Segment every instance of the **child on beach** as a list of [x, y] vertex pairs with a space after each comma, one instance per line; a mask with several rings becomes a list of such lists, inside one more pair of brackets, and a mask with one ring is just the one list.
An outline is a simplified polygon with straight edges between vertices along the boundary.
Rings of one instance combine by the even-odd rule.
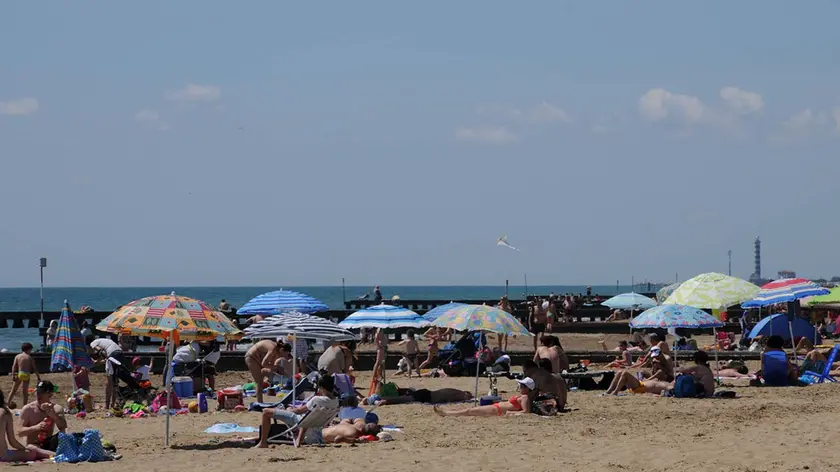
[[32, 343], [24, 342], [21, 346], [21, 353], [17, 355], [14, 359], [12, 367], [12, 373], [14, 380], [13, 387], [8, 400], [9, 405], [13, 407], [13, 400], [19, 388], [22, 388], [23, 405], [27, 404], [29, 396], [29, 384], [31, 375], [35, 374], [37, 381], [40, 381], [40, 375], [38, 371], [34, 359], [30, 356], [33, 349]]
[[403, 358], [408, 362], [408, 377], [411, 377], [412, 368], [417, 372], [418, 377], [420, 377], [420, 373], [418, 359], [419, 346], [413, 330], [408, 330], [406, 334], [406, 339], [402, 340], [399, 344], [405, 346], [405, 350]]
[[138, 381], [141, 387], [146, 388], [151, 387], [150, 375], [153, 365], [153, 359], [150, 359], [148, 364], [144, 365], [140, 357], [137, 356], [132, 359], [132, 364], [134, 371], [134, 376]]
[[73, 376], [75, 381], [75, 385], [77, 389], [81, 389], [85, 390], [90, 391], [89, 369], [84, 366], [75, 366], [73, 369]]

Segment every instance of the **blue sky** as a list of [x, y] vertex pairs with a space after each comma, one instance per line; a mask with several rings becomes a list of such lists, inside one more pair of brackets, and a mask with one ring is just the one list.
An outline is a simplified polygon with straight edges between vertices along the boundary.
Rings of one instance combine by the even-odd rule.
[[[653, 2], [331, 2], [323, 3], [187, 1], [134, 3], [55, 2], [48, 9], [26, 2], [3, 4], [0, 34], [0, 134], [2, 169], [0, 191], [0, 287], [37, 285], [37, 258], [49, 256], [47, 283], [54, 286], [168, 285], [335, 285], [345, 276], [348, 284], [499, 284], [527, 273], [530, 284], [590, 284], [686, 278], [701, 272], [726, 270], [728, 248], [733, 250], [733, 275], [748, 277], [752, 270], [752, 239], [763, 237], [765, 275], [787, 268], [812, 277], [837, 275], [836, 177], [840, 168], [840, 61], [835, 60], [840, 3], [824, 0], [799, 3], [768, 1]], [[520, 253], [493, 244], [503, 233]]]

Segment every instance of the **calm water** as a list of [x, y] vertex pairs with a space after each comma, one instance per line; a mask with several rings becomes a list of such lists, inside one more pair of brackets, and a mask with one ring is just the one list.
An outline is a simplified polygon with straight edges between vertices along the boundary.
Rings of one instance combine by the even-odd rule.
[[[59, 311], [66, 299], [74, 310], [83, 305], [88, 305], [98, 312], [109, 312], [127, 302], [148, 296], [169, 293], [174, 290], [178, 294], [198, 299], [217, 305], [222, 298], [235, 307], [240, 307], [252, 298], [262, 293], [279, 289], [279, 287], [173, 287], [63, 288], [44, 288], [44, 311]], [[465, 299], [495, 299], [505, 294], [505, 286], [405, 286], [395, 287], [381, 286], [385, 299], [397, 294], [404, 299], [454, 300]], [[286, 289], [305, 293], [322, 301], [333, 309], [343, 309], [344, 293], [349, 301], [370, 291], [372, 297], [372, 287], [346, 287], [343, 291], [341, 286], [320, 286], [316, 287], [282, 287]], [[0, 288], [0, 311], [40, 311], [39, 288]], [[0, 321], [0, 349], [18, 350], [21, 342], [28, 341], [36, 345], [40, 344], [36, 329], [10, 329]], [[565, 293], [585, 293], [585, 286], [528, 286], [528, 292], [532, 294]], [[630, 287], [618, 287], [614, 286], [592, 286], [593, 293], [608, 295], [629, 291]], [[525, 290], [522, 286], [510, 286], [508, 290], [509, 296], [514, 299], [522, 298]]]

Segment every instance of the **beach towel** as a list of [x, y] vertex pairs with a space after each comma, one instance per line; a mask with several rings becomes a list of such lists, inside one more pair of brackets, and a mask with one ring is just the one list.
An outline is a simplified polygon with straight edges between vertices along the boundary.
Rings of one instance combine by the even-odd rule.
[[247, 426], [241, 426], [237, 424], [233, 423], [217, 423], [206, 429], [204, 432], [210, 434], [223, 434], [246, 433], [254, 433], [258, 432], [258, 428]]

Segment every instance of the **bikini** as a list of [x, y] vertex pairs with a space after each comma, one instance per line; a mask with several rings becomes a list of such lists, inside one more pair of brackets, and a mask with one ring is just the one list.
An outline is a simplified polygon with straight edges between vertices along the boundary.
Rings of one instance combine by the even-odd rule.
[[[510, 397], [508, 401], [513, 407], [513, 411], [522, 411], [522, 407], [518, 395], [513, 395], [515, 396]], [[501, 403], [495, 403], [494, 405], [497, 410], [498, 416], [503, 416], [505, 412], [502, 410]]]

